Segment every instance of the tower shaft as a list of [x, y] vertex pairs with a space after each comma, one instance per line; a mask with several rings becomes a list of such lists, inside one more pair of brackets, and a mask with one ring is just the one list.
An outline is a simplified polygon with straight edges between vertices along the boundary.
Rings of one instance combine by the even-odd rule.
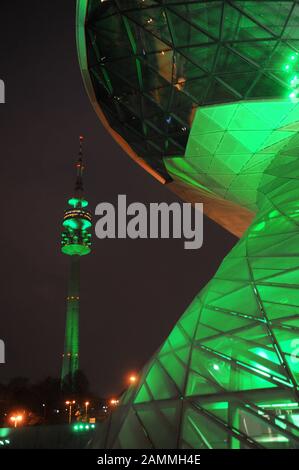
[[80, 255], [75, 255], [70, 257], [70, 272], [68, 289], [66, 318], [65, 339], [61, 380], [62, 384], [68, 382], [73, 383], [75, 374], [79, 367], [79, 319], [80, 303], [79, 299], [80, 281]]

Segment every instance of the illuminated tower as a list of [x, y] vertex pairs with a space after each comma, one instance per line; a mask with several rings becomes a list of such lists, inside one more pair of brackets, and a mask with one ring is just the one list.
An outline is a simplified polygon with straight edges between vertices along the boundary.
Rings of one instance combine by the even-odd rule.
[[86, 210], [88, 203], [83, 194], [83, 175], [84, 167], [82, 157], [82, 149], [83, 137], [80, 137], [80, 146], [79, 157], [76, 166], [77, 173], [74, 193], [73, 197], [69, 199], [68, 203], [71, 208], [65, 211], [63, 222], [63, 229], [61, 243], [62, 252], [70, 257], [70, 269], [67, 300], [65, 338], [61, 380], [62, 387], [66, 382], [73, 387], [74, 377], [79, 367], [79, 323], [80, 299], [79, 295], [80, 281], [80, 257], [89, 254], [91, 250], [91, 236], [90, 229], [92, 224], [90, 212]]

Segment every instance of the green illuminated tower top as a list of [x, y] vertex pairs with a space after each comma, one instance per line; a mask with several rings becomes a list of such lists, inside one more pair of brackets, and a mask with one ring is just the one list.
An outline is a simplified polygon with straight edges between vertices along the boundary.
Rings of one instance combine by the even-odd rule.
[[90, 240], [91, 236], [89, 232], [91, 225], [91, 216], [90, 212], [86, 210], [88, 203], [83, 194], [83, 176], [84, 166], [82, 156], [82, 149], [83, 137], [80, 137], [80, 146], [79, 157], [76, 166], [77, 174], [74, 193], [73, 197], [68, 200], [68, 203], [72, 208], [65, 211], [63, 223], [64, 230], [62, 234], [62, 251], [63, 253], [71, 256], [76, 255], [82, 256], [90, 253], [91, 249], [90, 248], [91, 244]]
[[79, 307], [80, 267], [80, 257], [89, 254], [91, 250], [91, 236], [90, 229], [92, 224], [91, 219], [91, 213], [86, 210], [88, 203], [83, 194], [83, 175], [84, 167], [82, 155], [82, 151], [83, 137], [80, 137], [80, 147], [78, 160], [76, 164], [76, 169], [77, 173], [74, 194], [68, 201], [71, 208], [65, 211], [63, 222], [63, 228], [61, 244], [62, 253], [70, 256], [70, 271], [68, 288], [66, 320], [65, 339], [62, 369], [61, 379], [62, 387], [67, 383], [73, 389], [75, 375], [79, 367]]

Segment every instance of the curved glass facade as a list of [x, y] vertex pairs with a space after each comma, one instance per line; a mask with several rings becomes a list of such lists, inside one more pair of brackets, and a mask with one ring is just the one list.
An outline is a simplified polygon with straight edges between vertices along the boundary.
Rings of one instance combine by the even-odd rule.
[[80, 2], [84, 10], [87, 2], [86, 23], [86, 44], [88, 68], [97, 101], [112, 128], [124, 138], [138, 155], [165, 177], [170, 179], [163, 163], [163, 157], [183, 156], [197, 107], [211, 104], [263, 98], [283, 98], [289, 96], [291, 88], [289, 72], [283, 68], [290, 55], [299, 51], [299, 5], [292, 1], [179, 1], [127, 0], [105, 1], [92, 0]]
[[297, 2], [263, 1], [106, 1], [99, 3], [91, 0], [78, 2], [79, 24], [79, 55], [85, 83], [96, 110], [116, 140], [121, 137], [149, 167], [173, 184], [198, 192], [210, 216], [226, 227], [227, 206], [233, 215], [236, 207], [240, 217], [232, 220], [231, 225], [238, 225], [241, 216], [247, 219], [238, 233], [243, 236], [223, 261], [212, 280], [199, 293], [174, 327], [166, 341], [144, 368], [139, 382], [125, 393], [118, 407], [103, 424], [91, 445], [96, 448], [213, 448], [236, 449], [259, 448], [299, 448], [299, 257], [299, 224], [298, 220], [299, 176], [298, 152], [299, 108], [298, 98], [299, 6]]

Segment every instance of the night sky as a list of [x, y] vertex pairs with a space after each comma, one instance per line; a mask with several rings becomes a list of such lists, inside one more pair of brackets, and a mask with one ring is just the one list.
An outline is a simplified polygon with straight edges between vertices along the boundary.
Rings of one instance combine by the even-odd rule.
[[[129, 158], [105, 131], [92, 108], [82, 82], [76, 54], [75, 31], [75, 1], [59, 0], [16, 2], [2, 0], [0, 14], [0, 78], [5, 81], [7, 103], [0, 106], [2, 223], [1, 228], [1, 294], [0, 337], [6, 344], [6, 365], [0, 365], [0, 382], [15, 376], [29, 377], [33, 381], [60, 374], [64, 338], [65, 304], [69, 259], [60, 253], [61, 222], [68, 197], [72, 195], [74, 180], [74, 163], [77, 157], [79, 134], [86, 137], [85, 154], [87, 165], [85, 176], [85, 190], [92, 211], [99, 202], [106, 201], [115, 203], [119, 194], [126, 194], [129, 202], [172, 202], [178, 200], [166, 187], [157, 182]], [[124, 376], [130, 371], [138, 371], [161, 344], [195, 295], [211, 278], [222, 259], [235, 243], [237, 239], [205, 217], [204, 224], [204, 244], [201, 250], [184, 250], [183, 240], [99, 240], [93, 235], [93, 253], [81, 260], [81, 367], [88, 376], [93, 390], [104, 397], [122, 390]]]

